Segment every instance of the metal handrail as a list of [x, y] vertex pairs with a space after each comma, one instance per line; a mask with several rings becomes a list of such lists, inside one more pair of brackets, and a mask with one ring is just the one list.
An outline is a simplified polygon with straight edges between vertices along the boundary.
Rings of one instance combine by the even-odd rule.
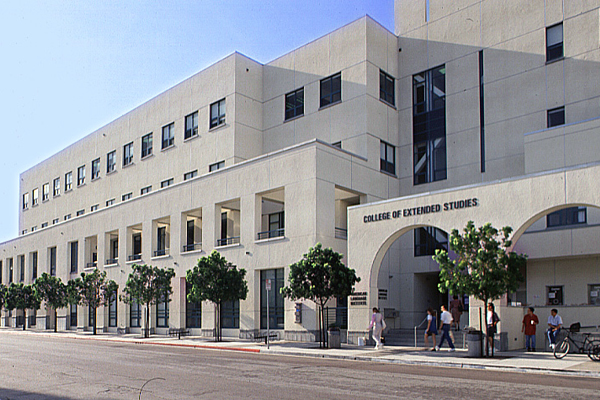
[[142, 255], [138, 253], [139, 254], [133, 254], [128, 256], [128, 261], [133, 261], [140, 260], [142, 259]]
[[183, 252], [188, 252], [196, 250], [201, 249], [202, 243], [191, 243], [193, 244], [189, 244], [183, 245]]
[[167, 248], [163, 249], [159, 249], [153, 252], [154, 257], [164, 256], [169, 254], [169, 249]]
[[258, 235], [258, 240], [261, 240], [269, 238], [282, 237], [284, 236], [284, 228], [280, 228], [274, 230], [259, 232]]
[[240, 237], [238, 236], [234, 236], [236, 237], [231, 237], [220, 239], [217, 240], [217, 246], [224, 246], [234, 244], [239, 244], [240, 242]]
[[118, 258], [115, 258], [111, 259], [107, 259], [105, 263], [105, 265], [110, 265], [117, 264], [118, 262]]
[[427, 320], [427, 317], [425, 317], [422, 322], [418, 325], [414, 326], [414, 346], [416, 349], [417, 345], [417, 329], [421, 327]]

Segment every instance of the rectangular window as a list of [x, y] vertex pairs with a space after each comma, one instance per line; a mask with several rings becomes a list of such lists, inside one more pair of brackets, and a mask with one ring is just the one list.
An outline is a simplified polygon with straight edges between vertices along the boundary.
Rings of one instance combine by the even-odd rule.
[[395, 147], [385, 142], [381, 141], [380, 144], [380, 170], [395, 175]]
[[437, 228], [431, 227], [420, 228], [414, 229], [414, 257], [425, 256], [431, 256], [435, 254], [435, 250], [439, 249], [448, 250], [448, 237], [447, 233]]
[[215, 163], [210, 165], [209, 168], [209, 172], [215, 171], [224, 167], [224, 161], [220, 161], [222, 162]]
[[37, 230], [37, 226], [34, 226], [31, 228], [31, 232], [33, 232]]
[[48, 222], [45, 222], [41, 224], [41, 227], [42, 229], [48, 227]]
[[167, 125], [162, 128], [162, 149], [165, 149], [174, 145], [174, 123], [172, 123]]
[[60, 178], [56, 178], [53, 182], [53, 196], [55, 197], [60, 195], [60, 190], [61, 186], [60, 182]]
[[414, 184], [417, 185], [446, 179], [447, 175], [446, 164], [446, 127], [445, 104], [445, 66], [443, 65], [413, 76], [413, 150]]
[[195, 112], [185, 117], [185, 128], [184, 139], [188, 139], [194, 136], [197, 136], [198, 132], [198, 112]]
[[563, 286], [548, 286], [546, 287], [547, 295], [547, 301], [546, 305], [552, 306], [555, 305], [563, 305]]
[[107, 154], [107, 173], [111, 173], [111, 172], [115, 171], [116, 165], [116, 151], [112, 151]]
[[210, 105], [210, 122], [209, 127], [212, 128], [225, 124], [226, 106], [225, 99], [215, 102]]
[[22, 208], [25, 210], [26, 209], [28, 209], [29, 205], [29, 193], [24, 193], [23, 196]]
[[[600, 284], [589, 284], [588, 287], [588, 296], [589, 302], [587, 302], [591, 305], [600, 305]], [[1, 263], [0, 266], [1, 268]]]
[[133, 142], [126, 144], [123, 148], [123, 166], [125, 166], [129, 165], [133, 163]]
[[49, 200], [49, 192], [50, 188], [49, 183], [44, 183], [42, 189], [42, 201], [46, 201]]
[[119, 257], [119, 243], [118, 238], [114, 238], [110, 240], [110, 253], [112, 264], [115, 264]]
[[72, 172], [67, 172], [69, 173], [65, 174], [65, 192], [72, 190]]
[[157, 327], [168, 327], [169, 325], [169, 303], [166, 299], [165, 301], [162, 301], [157, 304]]
[[118, 303], [117, 298], [117, 291], [115, 291], [110, 295], [109, 302], [109, 313], [108, 326], [111, 327], [116, 327], [117, 325], [117, 307]]
[[38, 205], [39, 201], [39, 192], [38, 188], [34, 188], [32, 191], [32, 206], [34, 206]]
[[107, 207], [113, 205], [115, 203], [115, 199], [111, 199], [106, 201], [106, 205]]
[[141, 233], [137, 233], [132, 235], [133, 247], [133, 255], [141, 255], [142, 251], [142, 237]]
[[239, 318], [240, 314], [239, 305], [239, 299], [234, 301], [223, 301], [221, 308], [221, 327], [227, 329], [239, 329]]
[[[268, 214], [268, 238], [279, 237], [284, 236], [284, 211], [279, 212]], [[260, 240], [260, 234], [259, 237]]]
[[85, 164], [84, 166], [80, 166], [77, 171], [77, 185], [80, 186], [84, 184], [85, 182]]
[[71, 214], [68, 214], [64, 216], [64, 219], [65, 221], [71, 219]]
[[304, 90], [305, 89], [301, 88], [296, 90], [285, 95], [285, 120], [287, 120], [300, 116], [304, 115]]
[[92, 161], [92, 175], [91, 179], [93, 180], [98, 178], [100, 173], [100, 158], [98, 158]]
[[[186, 328], [202, 328], [201, 322], [202, 318], [202, 303], [200, 302], [192, 303], [188, 300], [186, 295]], [[186, 294], [189, 293], [191, 284], [186, 283]]]
[[51, 276], [56, 276], [56, 261], [57, 263], [56, 255], [57, 249], [56, 247], [53, 247], [49, 248], [49, 272]]
[[328, 105], [337, 103], [341, 101], [341, 72], [321, 80], [320, 83], [320, 107], [328, 106]]
[[123, 195], [122, 196], [122, 201], [126, 201], [131, 199], [132, 197], [132, 193], [128, 193]]
[[193, 178], [197, 176], [198, 174], [198, 170], [195, 170], [184, 174], [184, 180], [188, 180]]
[[54, 224], [52, 225], [57, 224], [59, 223], [59, 218], [55, 218], [56, 219], [53, 219], [52, 223]]
[[38, 253], [36, 252], [32, 252], [31, 255], [32, 276], [32, 280], [34, 280], [37, 278], [38, 270]]
[[271, 290], [269, 293], [269, 300], [268, 304], [269, 312], [269, 329], [284, 329], [284, 299], [279, 290], [284, 286], [284, 268], [278, 269], [261, 270], [260, 290], [261, 296], [260, 300], [261, 304], [261, 329], [267, 329], [267, 311], [266, 288], [266, 279], [271, 279]]
[[155, 253], [155, 256], [162, 256], [166, 254], [166, 227], [162, 226], [164, 227], [158, 227], [157, 232], [157, 249]]
[[142, 137], [142, 150], [141, 157], [143, 158], [148, 156], [152, 154], [152, 149], [153, 135], [154, 134], [150, 133]]
[[171, 178], [161, 182], [161, 188], [164, 188], [169, 186], [173, 184], [174, 181], [173, 178]]
[[80, 210], [76, 212], [76, 216], [80, 216], [84, 215], [85, 211], [86, 210], [81, 209], [83, 210]]
[[18, 255], [19, 269], [19, 280], [20, 282], [24, 282], [25, 276], [25, 257], [24, 255], [20, 255], [19, 257]]
[[556, 108], [547, 111], [547, 127], [549, 128], [557, 126], [564, 125], [565, 123], [565, 110], [564, 106]]
[[8, 258], [7, 261], [9, 274], [9, 278], [8, 282], [11, 283], [13, 282], [13, 276], [14, 272], [13, 269], [14, 269], [13, 262], [13, 258]]
[[380, 99], [393, 106], [395, 106], [395, 79], [380, 69]]
[[546, 60], [547, 62], [562, 58], [564, 56], [563, 43], [563, 26], [562, 22], [553, 26], [546, 28]]
[[72, 304], [68, 307], [70, 307], [70, 311], [69, 316], [70, 327], [77, 327], [77, 306], [76, 304]]
[[141, 193], [140, 194], [142, 195], [150, 193], [152, 189], [152, 186], [148, 186], [146, 187], [145, 187], [141, 189]]
[[141, 327], [142, 313], [142, 309], [140, 304], [136, 303], [131, 303], [130, 306], [130, 327], [132, 327], [136, 328]]
[[22, 230], [22, 235], [23, 235], [27, 234], [28, 230], [26, 229], [24, 230]]
[[188, 249], [192, 250], [194, 249], [195, 239], [195, 222], [192, 218], [192, 220], [188, 220], [186, 223], [186, 228], [187, 238], [186, 242], [187, 246], [186, 247], [186, 251], [190, 251]]
[[78, 242], [76, 241], [70, 243], [70, 273], [77, 273], [78, 267]]
[[546, 218], [547, 224], [547, 228], [563, 226], [578, 225], [587, 223], [587, 207], [570, 207], [548, 214]]
[[98, 204], [91, 206], [90, 211], [93, 212], [98, 210], [99, 206]]

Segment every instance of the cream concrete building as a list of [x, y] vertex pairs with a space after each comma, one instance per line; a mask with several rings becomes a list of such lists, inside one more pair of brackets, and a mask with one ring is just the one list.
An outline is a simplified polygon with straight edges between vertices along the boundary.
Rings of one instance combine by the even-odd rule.
[[[31, 282], [42, 272], [51, 272], [65, 280], [98, 267], [123, 286], [134, 262], [176, 268], [173, 299], [154, 308], [150, 323], [157, 333], [165, 333], [169, 327], [189, 327], [193, 334], [213, 335], [213, 306], [186, 303], [185, 274], [199, 258], [217, 248], [228, 260], [248, 271], [249, 298], [224, 307], [223, 323], [225, 336], [250, 337], [266, 327], [265, 278], [275, 279], [275, 291], [284, 284], [290, 265], [318, 241], [342, 253], [362, 279], [348, 303], [348, 323], [340, 311], [336, 322], [348, 326], [348, 341], [364, 336], [371, 306], [382, 308], [391, 329], [411, 329], [423, 319], [426, 308], [448, 302], [436, 289], [438, 269], [430, 256], [434, 248], [447, 246], [447, 232], [471, 220], [515, 228], [515, 249], [529, 255], [524, 286], [500, 302], [501, 330], [510, 348], [523, 347], [520, 324], [525, 305], [535, 305], [541, 320], [538, 347], [549, 307], [554, 304], [566, 322], [600, 323], [600, 292], [598, 184], [600, 113], [600, 0], [569, 2], [544, 0], [504, 2], [488, 0], [395, 0], [395, 34], [366, 16], [264, 65], [236, 53], [216, 63], [51, 157], [21, 175], [20, 236], [0, 245], [1, 282]], [[299, 305], [274, 295], [270, 300], [270, 323], [280, 337], [296, 340], [315, 340], [317, 307], [308, 300]], [[96, 325], [109, 331], [138, 331], [143, 324], [139, 308], [115, 302], [100, 312]], [[91, 321], [86, 309], [59, 310], [58, 322], [38, 310], [36, 328], [89, 329]], [[2, 324], [16, 326], [20, 316], [3, 311]], [[339, 310], [347, 301], [339, 298]]]

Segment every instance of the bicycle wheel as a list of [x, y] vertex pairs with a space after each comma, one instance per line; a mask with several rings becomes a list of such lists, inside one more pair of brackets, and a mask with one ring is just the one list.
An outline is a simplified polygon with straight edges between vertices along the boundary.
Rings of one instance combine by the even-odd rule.
[[555, 346], [554, 353], [555, 358], [560, 359], [564, 358], [568, 353], [570, 348], [570, 344], [568, 340], [566, 338], [562, 340]]
[[600, 361], [600, 344], [592, 344], [589, 349], [588, 352], [588, 357], [594, 361]]

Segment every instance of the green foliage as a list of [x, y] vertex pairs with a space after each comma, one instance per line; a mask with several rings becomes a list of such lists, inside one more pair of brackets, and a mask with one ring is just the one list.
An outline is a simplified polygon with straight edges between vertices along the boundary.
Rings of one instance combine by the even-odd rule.
[[40, 301], [34, 289], [33, 285], [25, 285], [22, 283], [11, 283], [6, 292], [5, 299], [5, 309], [10, 310], [16, 309], [18, 310], [35, 309], [35, 310], [39, 309]]
[[6, 293], [7, 290], [6, 286], [0, 283], [0, 310], [4, 306]]
[[41, 300], [46, 302], [47, 307], [54, 309], [62, 308], [67, 306], [67, 287], [58, 277], [52, 276], [45, 272], [35, 280], [34, 285], [36, 291], [40, 299]]
[[92, 273], [81, 273], [81, 277], [69, 281], [70, 286], [67, 287], [68, 294], [66, 299], [71, 300], [71, 304], [78, 304], [86, 306], [93, 309], [93, 334], [96, 335], [96, 316], [97, 308], [101, 306], [105, 306], [109, 304], [111, 296], [118, 290], [118, 286], [115, 281], [106, 279], [106, 272], [95, 269]]

